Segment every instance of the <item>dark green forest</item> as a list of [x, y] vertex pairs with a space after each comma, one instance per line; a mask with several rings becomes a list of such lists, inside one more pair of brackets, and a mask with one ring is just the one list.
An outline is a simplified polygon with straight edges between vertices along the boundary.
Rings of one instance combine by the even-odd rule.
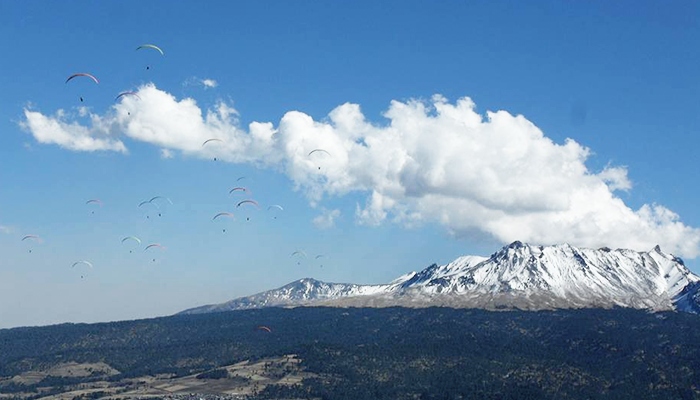
[[[203, 372], [244, 360], [296, 353], [306, 370], [318, 374], [318, 378], [307, 379], [297, 386], [269, 386], [260, 394], [260, 398], [380, 399], [700, 399], [700, 316], [673, 312], [656, 313], [627, 309], [594, 309], [529, 312], [521, 311], [492, 312], [481, 310], [438, 308], [415, 309], [401, 308], [301, 308], [291, 309], [270, 308], [197, 315], [184, 315], [144, 320], [94, 324], [66, 324], [43, 327], [0, 330], [0, 378], [65, 362], [104, 362], [120, 371], [112, 380], [158, 373], [171, 373], [181, 376]], [[0, 392], [27, 390], [11, 385], [0, 386]], [[260, 325], [269, 326], [272, 332], [256, 329]]]

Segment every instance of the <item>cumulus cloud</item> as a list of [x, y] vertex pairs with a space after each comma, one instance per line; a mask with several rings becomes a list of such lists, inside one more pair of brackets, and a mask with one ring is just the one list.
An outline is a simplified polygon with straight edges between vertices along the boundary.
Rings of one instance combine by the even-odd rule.
[[78, 151], [91, 151], [108, 150], [126, 153], [127, 149], [121, 141], [111, 137], [106, 125], [102, 124], [99, 116], [93, 116], [92, 128], [85, 127], [76, 122], [66, 122], [64, 110], [60, 110], [52, 116], [47, 116], [35, 111], [24, 109], [25, 119], [21, 124], [24, 129], [29, 131], [40, 144], [55, 144], [66, 149]]
[[315, 217], [312, 221], [315, 226], [320, 229], [327, 229], [331, 228], [335, 226], [335, 220], [341, 215], [341, 211], [337, 209], [329, 210], [323, 209], [321, 214]]
[[218, 82], [216, 80], [210, 79], [203, 79], [202, 81], [201, 79], [201, 84], [206, 88], [215, 88], [218, 86]]
[[[456, 237], [478, 231], [503, 242], [521, 240], [536, 244], [568, 243], [591, 247], [608, 246], [647, 250], [659, 243], [665, 250], [687, 257], [696, 257], [700, 251], [700, 230], [684, 225], [677, 214], [658, 204], [646, 205], [637, 210], [630, 209], [614, 192], [632, 188], [625, 167], [608, 166], [602, 171], [590, 171], [585, 163], [590, 154], [589, 149], [570, 139], [561, 144], [554, 142], [524, 116], [501, 111], [478, 113], [472, 100], [465, 97], [451, 103], [440, 95], [428, 101], [392, 101], [384, 116], [387, 121], [383, 124], [369, 123], [357, 104], [346, 103], [332, 110], [326, 119], [318, 121], [299, 111], [288, 111], [276, 126], [269, 122], [254, 122], [242, 128], [236, 110], [224, 103], [203, 111], [191, 97], [179, 100], [151, 84], [138, 89], [140, 100], [125, 98], [103, 116], [91, 115], [91, 126], [83, 126], [67, 120], [61, 113], [51, 116], [25, 110], [26, 121], [22, 124], [42, 143], [55, 143], [72, 150], [96, 150], [99, 142], [102, 150], [127, 151], [118, 137], [127, 137], [188, 155], [272, 168], [286, 174], [314, 205], [329, 196], [341, 196], [353, 192], [366, 193], [368, 198], [354, 210], [359, 223], [374, 225], [389, 222], [412, 225], [428, 222], [441, 224]], [[211, 138], [221, 139], [202, 146], [203, 141]], [[92, 145], [75, 144], [81, 138]], [[308, 155], [314, 148], [327, 150]]]

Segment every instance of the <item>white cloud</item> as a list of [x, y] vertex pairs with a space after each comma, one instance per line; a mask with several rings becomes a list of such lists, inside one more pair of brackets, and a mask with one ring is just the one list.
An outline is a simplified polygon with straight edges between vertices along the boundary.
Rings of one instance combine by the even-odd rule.
[[218, 82], [216, 80], [210, 79], [204, 79], [202, 80], [201, 81], [202, 86], [203, 85], [205, 89], [208, 88], [215, 88], [218, 86]]
[[629, 191], [632, 187], [632, 184], [627, 175], [627, 169], [624, 167], [613, 167], [607, 166], [602, 172], [598, 174], [601, 179], [608, 184], [609, 188], [614, 191], [617, 190]]
[[214, 88], [218, 87], [218, 81], [209, 78], [201, 79], [195, 76], [194, 76], [187, 79], [183, 82], [183, 86], [200, 86], [206, 89]]
[[[101, 149], [126, 151], [117, 134], [188, 155], [272, 168], [286, 174], [314, 205], [328, 196], [341, 196], [351, 192], [368, 193], [366, 203], [355, 211], [359, 223], [374, 225], [387, 221], [412, 225], [435, 221], [457, 236], [480, 231], [502, 242], [521, 240], [536, 244], [568, 243], [592, 247], [608, 246], [647, 250], [659, 243], [666, 251], [692, 258], [700, 253], [700, 230], [684, 225], [676, 214], [660, 205], [646, 205], [637, 210], [630, 209], [614, 192], [632, 188], [625, 168], [608, 166], [601, 172], [590, 171], [585, 164], [591, 151], [569, 138], [562, 144], [555, 143], [525, 117], [500, 111], [478, 114], [471, 99], [463, 98], [452, 104], [439, 95], [429, 101], [393, 101], [384, 115], [389, 123], [379, 125], [368, 122], [357, 104], [347, 103], [335, 108], [326, 119], [318, 121], [299, 111], [287, 112], [278, 124], [253, 122], [246, 128], [240, 127], [236, 111], [224, 103], [204, 112], [191, 97], [180, 100], [150, 84], [138, 89], [139, 101], [127, 97], [102, 117], [91, 115], [92, 126], [88, 127], [66, 122], [60, 112], [52, 117], [25, 110], [27, 121], [23, 123], [41, 143], [56, 143], [72, 150], [93, 150], [92, 146], [76, 145], [74, 138], [100, 140]], [[203, 142], [211, 137], [223, 140], [202, 146]], [[308, 154], [319, 147], [331, 154], [320, 153]]]
[[85, 127], [76, 122], [66, 122], [63, 110], [59, 110], [54, 116], [46, 116], [38, 112], [24, 109], [25, 119], [20, 125], [30, 132], [39, 143], [46, 144], [56, 144], [66, 149], [78, 151], [87, 151], [110, 150], [126, 153], [127, 149], [121, 141], [110, 137], [109, 132], [98, 116], [92, 115], [92, 128]]
[[312, 221], [315, 226], [320, 229], [327, 229], [331, 228], [335, 226], [335, 221], [341, 214], [340, 210], [336, 209], [331, 210], [323, 209], [321, 214], [315, 217]]
[[8, 226], [0, 225], [0, 233], [9, 234], [13, 233], [14, 231], [14, 229], [12, 227]]
[[160, 153], [162, 159], [172, 159], [174, 156], [173, 152], [171, 150], [167, 149], [161, 149]]

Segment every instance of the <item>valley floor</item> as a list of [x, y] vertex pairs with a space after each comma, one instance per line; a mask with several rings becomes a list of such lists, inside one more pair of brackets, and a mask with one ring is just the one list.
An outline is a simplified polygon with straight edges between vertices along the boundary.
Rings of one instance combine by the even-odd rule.
[[[0, 399], [24, 399], [61, 400], [95, 399], [97, 398], [115, 400], [144, 399], [199, 400], [252, 399], [270, 384], [283, 386], [298, 385], [305, 379], [318, 377], [317, 374], [305, 372], [304, 368], [300, 366], [301, 360], [294, 355], [286, 355], [279, 357], [264, 358], [253, 362], [245, 361], [196, 374], [178, 377], [171, 374], [160, 374], [153, 376], [144, 376], [114, 381], [98, 380], [62, 386], [58, 392], [56, 387], [47, 386], [40, 388], [39, 392], [4, 394], [0, 394]], [[62, 378], [85, 377], [100, 375], [106, 377], [116, 375], [117, 371], [102, 362], [101, 365], [68, 363], [58, 365], [46, 371], [28, 371], [4, 381], [26, 384], [35, 384], [48, 377]], [[205, 378], [207, 372], [219, 373], [222, 377]], [[0, 390], [4, 384], [0, 380]]]

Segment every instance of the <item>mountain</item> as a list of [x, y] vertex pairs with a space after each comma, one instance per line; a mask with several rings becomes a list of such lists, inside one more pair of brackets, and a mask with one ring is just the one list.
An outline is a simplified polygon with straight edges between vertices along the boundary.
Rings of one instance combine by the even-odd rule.
[[406, 274], [387, 284], [369, 285], [327, 283], [308, 278], [302, 279], [276, 289], [214, 305], [210, 305], [184, 310], [183, 314], [203, 313], [277, 306], [301, 306], [316, 305], [346, 307], [369, 307], [402, 306], [416, 307], [439, 306], [502, 309], [515, 308], [533, 310], [561, 308], [610, 307], [618, 306], [654, 310], [676, 310], [700, 314], [700, 278], [689, 270], [680, 258], [662, 252], [658, 246], [648, 252], [603, 248], [599, 249], [577, 248], [567, 244], [551, 246], [534, 246], [515, 241], [489, 257], [465, 256], [445, 265], [434, 264], [420, 271]]

